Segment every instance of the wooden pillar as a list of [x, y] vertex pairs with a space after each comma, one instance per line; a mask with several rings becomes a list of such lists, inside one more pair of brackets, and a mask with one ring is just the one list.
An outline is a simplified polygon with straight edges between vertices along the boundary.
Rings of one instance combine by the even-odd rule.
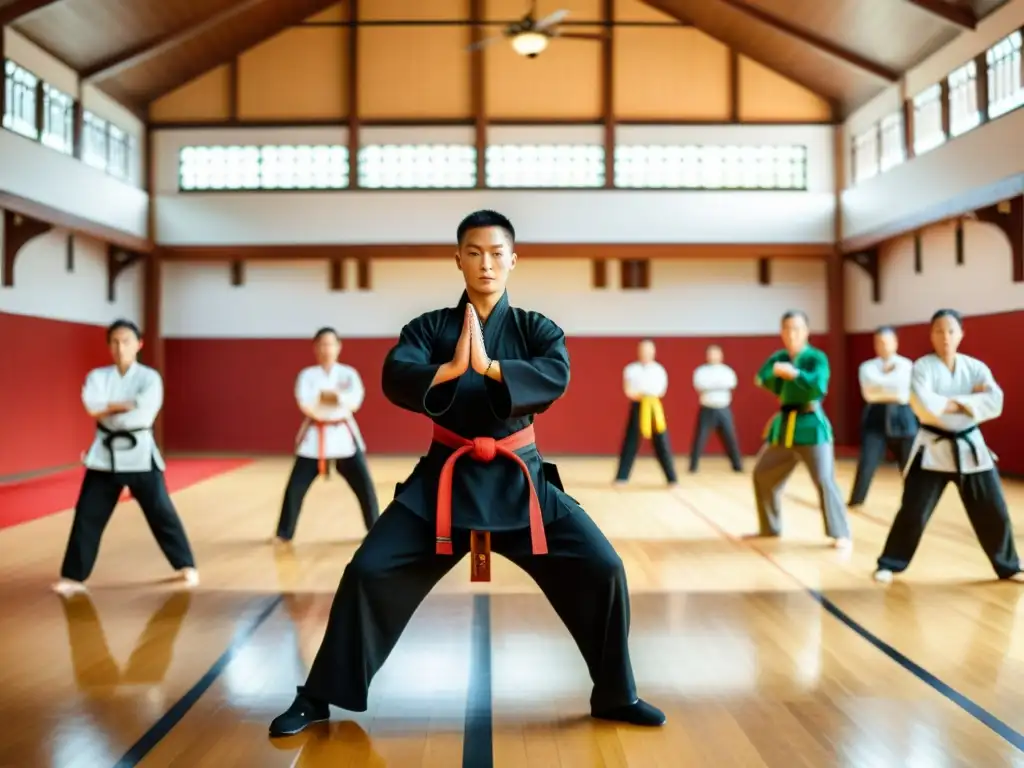
[[360, 145], [358, 110], [358, 91], [359, 87], [358, 64], [358, 21], [359, 15], [358, 0], [348, 0], [349, 18], [348, 56], [346, 77], [347, 81], [347, 91], [349, 172], [348, 187], [354, 189], [358, 187], [358, 153]]
[[604, 0], [602, 8], [602, 20], [604, 24], [604, 35], [601, 41], [601, 77], [602, 99], [602, 120], [604, 131], [605, 174], [604, 187], [610, 189], [615, 188], [615, 154], [616, 140], [614, 94], [614, 0]]
[[[166, 375], [164, 351], [164, 342], [162, 334], [162, 264], [159, 246], [154, 248], [143, 261], [143, 312], [142, 327], [145, 341], [142, 354], [145, 364], [155, 369], [164, 377], [166, 387]], [[152, 128], [147, 127], [145, 136], [144, 185], [148, 195], [148, 218], [147, 235], [151, 242], [156, 243], [156, 205], [154, 141]], [[154, 422], [153, 431], [155, 442], [163, 451], [163, 411]]]
[[826, 346], [831, 372], [828, 395], [826, 402], [837, 445], [844, 445], [850, 442], [849, 426], [848, 377], [847, 343], [845, 328], [845, 267], [841, 250], [842, 230], [842, 215], [841, 196], [843, 189], [843, 176], [842, 169], [844, 157], [841, 126], [835, 126], [833, 139], [835, 166], [834, 246], [827, 259], [826, 279], [827, 285], [827, 309], [828, 333]]
[[[488, 141], [487, 132], [485, 88], [485, 51], [481, 48], [476, 48], [470, 52], [470, 101], [474, 124], [476, 156], [476, 188], [481, 189], [486, 188], [486, 153]], [[470, 43], [478, 43], [485, 38], [484, 27], [480, 25], [485, 19], [484, 0], [469, 0], [470, 30]]]

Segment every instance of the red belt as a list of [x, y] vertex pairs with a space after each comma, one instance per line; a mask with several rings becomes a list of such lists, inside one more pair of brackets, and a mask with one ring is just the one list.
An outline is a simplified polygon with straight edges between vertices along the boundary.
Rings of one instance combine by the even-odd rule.
[[[533, 555], [547, 554], [547, 547], [540, 504], [529, 470], [525, 463], [514, 451], [535, 444], [535, 433], [532, 425], [499, 440], [487, 437], [467, 439], [434, 423], [433, 440], [454, 450], [443, 466], [440, 474], [437, 499], [436, 528], [436, 554], [453, 554], [451, 534], [452, 522], [452, 484], [455, 465], [459, 458], [468, 453], [474, 460], [486, 463], [493, 461], [499, 455], [510, 459], [517, 463], [527, 479], [530, 493], [529, 514]], [[471, 541], [473, 556], [471, 571], [474, 580], [489, 580], [489, 532], [474, 532]]]
[[358, 450], [358, 444], [351, 426], [346, 418], [327, 421], [315, 421], [308, 418], [297, 438], [296, 443], [301, 443], [307, 434], [310, 427], [315, 426], [318, 432], [318, 474], [329, 479], [326, 454], [326, 431], [327, 427], [343, 424], [348, 430]]

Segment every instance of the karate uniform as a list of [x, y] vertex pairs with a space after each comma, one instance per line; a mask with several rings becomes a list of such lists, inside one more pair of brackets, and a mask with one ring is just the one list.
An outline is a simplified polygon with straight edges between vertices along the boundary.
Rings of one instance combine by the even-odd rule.
[[[330, 461], [334, 463], [338, 472], [346, 481], [358, 500], [366, 529], [370, 529], [379, 516], [378, 501], [365, 457], [365, 445], [353, 414], [362, 406], [365, 390], [358, 372], [350, 366], [336, 363], [327, 371], [321, 366], [311, 366], [302, 370], [296, 380], [295, 397], [298, 404], [312, 410], [318, 417], [315, 422], [307, 417], [299, 431], [296, 448], [296, 458], [285, 490], [277, 531], [279, 539], [291, 540], [294, 535], [303, 500], [311, 484], [321, 472], [328, 477]], [[338, 405], [320, 404], [319, 399], [323, 391], [335, 392], [338, 396]]]
[[195, 567], [189, 541], [167, 490], [164, 477], [165, 463], [153, 437], [152, 426], [163, 404], [163, 383], [158, 371], [136, 362], [122, 376], [114, 365], [94, 369], [87, 376], [82, 393], [83, 404], [88, 412], [101, 412], [109, 403], [134, 401], [136, 407], [131, 411], [106, 416], [98, 421], [96, 435], [84, 459], [86, 471], [76, 505], [74, 518], [61, 571], [63, 578], [83, 583], [89, 577], [94, 567], [103, 532], [126, 485], [137, 501], [156, 540], [174, 570]]
[[[920, 422], [920, 428], [913, 442], [910, 460], [905, 469], [904, 486], [901, 504], [878, 562], [878, 569], [895, 573], [904, 571], [912, 559], [928, 521], [948, 483], [955, 483], [973, 528], [998, 577], [1005, 580], [1021, 570], [1013, 535], [1013, 530], [994, 457], [986, 444], [978, 425], [1002, 415], [1004, 395], [987, 365], [972, 357], [957, 353], [952, 372], [937, 355], [930, 354], [915, 361], [912, 371], [910, 404]], [[950, 399], [962, 404], [968, 412], [944, 413]], [[973, 392], [976, 385], [986, 385], [987, 391]]]
[[675, 483], [677, 479], [662, 402], [668, 385], [667, 373], [662, 365], [654, 361], [647, 363], [636, 361], [625, 367], [623, 377], [624, 390], [627, 396], [639, 395], [641, 400], [631, 400], [624, 439], [621, 447], [616, 480], [621, 483], [628, 480], [637, 454], [641, 437], [652, 440], [659, 464], [668, 482]]
[[[829, 361], [824, 352], [808, 345], [793, 360], [785, 350], [780, 350], [769, 357], [756, 376], [756, 383], [779, 398], [780, 411], [772, 417], [765, 430], [765, 442], [753, 472], [753, 482], [758, 513], [760, 535], [777, 537], [781, 532], [780, 504], [783, 487], [798, 463], [803, 462], [807, 467], [817, 490], [827, 536], [837, 539], [849, 539], [850, 535], [847, 512], [835, 478], [835, 464], [832, 427], [820, 404], [827, 393], [830, 375]], [[777, 362], [789, 362], [798, 369], [799, 375], [793, 381], [774, 376], [773, 367]]]
[[742, 462], [731, 409], [732, 393], [738, 384], [736, 375], [732, 368], [724, 364], [703, 364], [694, 371], [693, 385], [699, 396], [700, 408], [690, 456], [689, 470], [693, 473], [697, 471], [700, 458], [706, 443], [712, 431], [717, 433], [725, 448], [734, 471], [742, 471]]
[[[873, 477], [889, 448], [896, 457], [901, 469], [905, 468], [918, 426], [917, 420], [909, 405], [912, 363], [908, 358], [894, 354], [888, 361], [878, 357], [860, 364], [859, 381], [865, 405], [861, 428], [861, 447], [854, 484], [849, 505], [860, 505], [864, 503]], [[892, 364], [892, 371], [885, 371], [886, 364]]]

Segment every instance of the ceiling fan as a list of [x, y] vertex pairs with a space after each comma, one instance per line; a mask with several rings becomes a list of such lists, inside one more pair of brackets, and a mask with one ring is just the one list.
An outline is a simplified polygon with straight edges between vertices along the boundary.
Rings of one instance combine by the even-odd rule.
[[558, 10], [537, 21], [536, 16], [536, 0], [531, 0], [529, 11], [522, 19], [507, 26], [500, 34], [474, 42], [466, 49], [471, 51], [481, 49], [504, 38], [508, 38], [516, 53], [527, 58], [535, 58], [548, 47], [550, 40], [556, 37], [569, 39], [602, 40], [605, 36], [601, 34], [573, 33], [563, 33], [557, 27], [569, 14], [569, 10]]

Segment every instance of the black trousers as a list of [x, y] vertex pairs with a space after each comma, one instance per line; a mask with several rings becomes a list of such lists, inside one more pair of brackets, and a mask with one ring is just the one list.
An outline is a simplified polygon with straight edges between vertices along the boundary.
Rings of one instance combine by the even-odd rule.
[[90, 575], [95, 565], [103, 532], [109, 521], [123, 489], [126, 485], [140, 506], [150, 529], [165, 557], [175, 570], [196, 566], [186, 533], [167, 490], [163, 472], [154, 466], [149, 472], [110, 472], [87, 469], [82, 483], [61, 572], [63, 578], [84, 582]]
[[914, 441], [914, 436], [904, 437], [888, 437], [883, 430], [865, 430], [862, 435], [861, 446], [854, 483], [848, 504], [852, 506], [863, 504], [875, 473], [885, 457], [886, 451], [891, 450], [899, 463], [901, 471], [907, 464]]
[[[371, 529], [344, 572], [332, 605], [326, 631], [305, 685], [299, 692], [351, 711], [366, 711], [369, 684], [390, 654], [417, 607], [441, 578], [460, 561], [469, 549], [469, 530], [453, 528], [453, 556], [435, 554], [435, 527], [399, 503], [393, 502]], [[491, 548], [515, 563], [534, 579], [574, 638], [588, 666], [594, 686], [590, 702], [596, 710], [635, 703], [637, 695], [628, 649], [630, 610], [628, 590], [622, 561], [606, 538], [588, 516], [579, 509], [545, 526], [549, 554], [533, 556], [529, 529], [491, 533]]]
[[697, 427], [691, 448], [689, 468], [690, 472], [697, 472], [699, 460], [712, 430], [717, 433], [725, 448], [733, 469], [738, 472], [742, 470], [742, 461], [733, 419], [730, 407], [718, 408], [713, 408], [702, 406], [699, 411]]
[[[639, 448], [640, 436], [640, 403], [634, 401], [631, 405], [625, 434], [621, 450], [616, 478], [619, 482], [628, 480]], [[660, 433], [654, 432], [652, 440], [657, 459], [668, 482], [675, 483], [677, 479], [668, 431]]]
[[[285, 490], [276, 535], [283, 540], [291, 540], [294, 536], [302, 504], [306, 494], [318, 474], [318, 460], [297, 455]], [[360, 451], [351, 457], [336, 460], [335, 464], [338, 472], [346, 481], [358, 500], [366, 528], [370, 529], [379, 516], [378, 502], [373, 483], [364, 454]]]
[[970, 522], [981, 545], [1000, 580], [1009, 578], [1021, 570], [1014, 540], [1012, 526], [998, 472], [994, 469], [984, 472], [965, 474], [959, 479], [955, 473], [934, 472], [921, 468], [922, 457], [918, 454], [906, 476], [901, 506], [894, 520], [882, 554], [878, 560], [878, 568], [900, 573], [908, 567], [919, 544], [926, 526], [948, 483], [952, 482], [956, 484]]

